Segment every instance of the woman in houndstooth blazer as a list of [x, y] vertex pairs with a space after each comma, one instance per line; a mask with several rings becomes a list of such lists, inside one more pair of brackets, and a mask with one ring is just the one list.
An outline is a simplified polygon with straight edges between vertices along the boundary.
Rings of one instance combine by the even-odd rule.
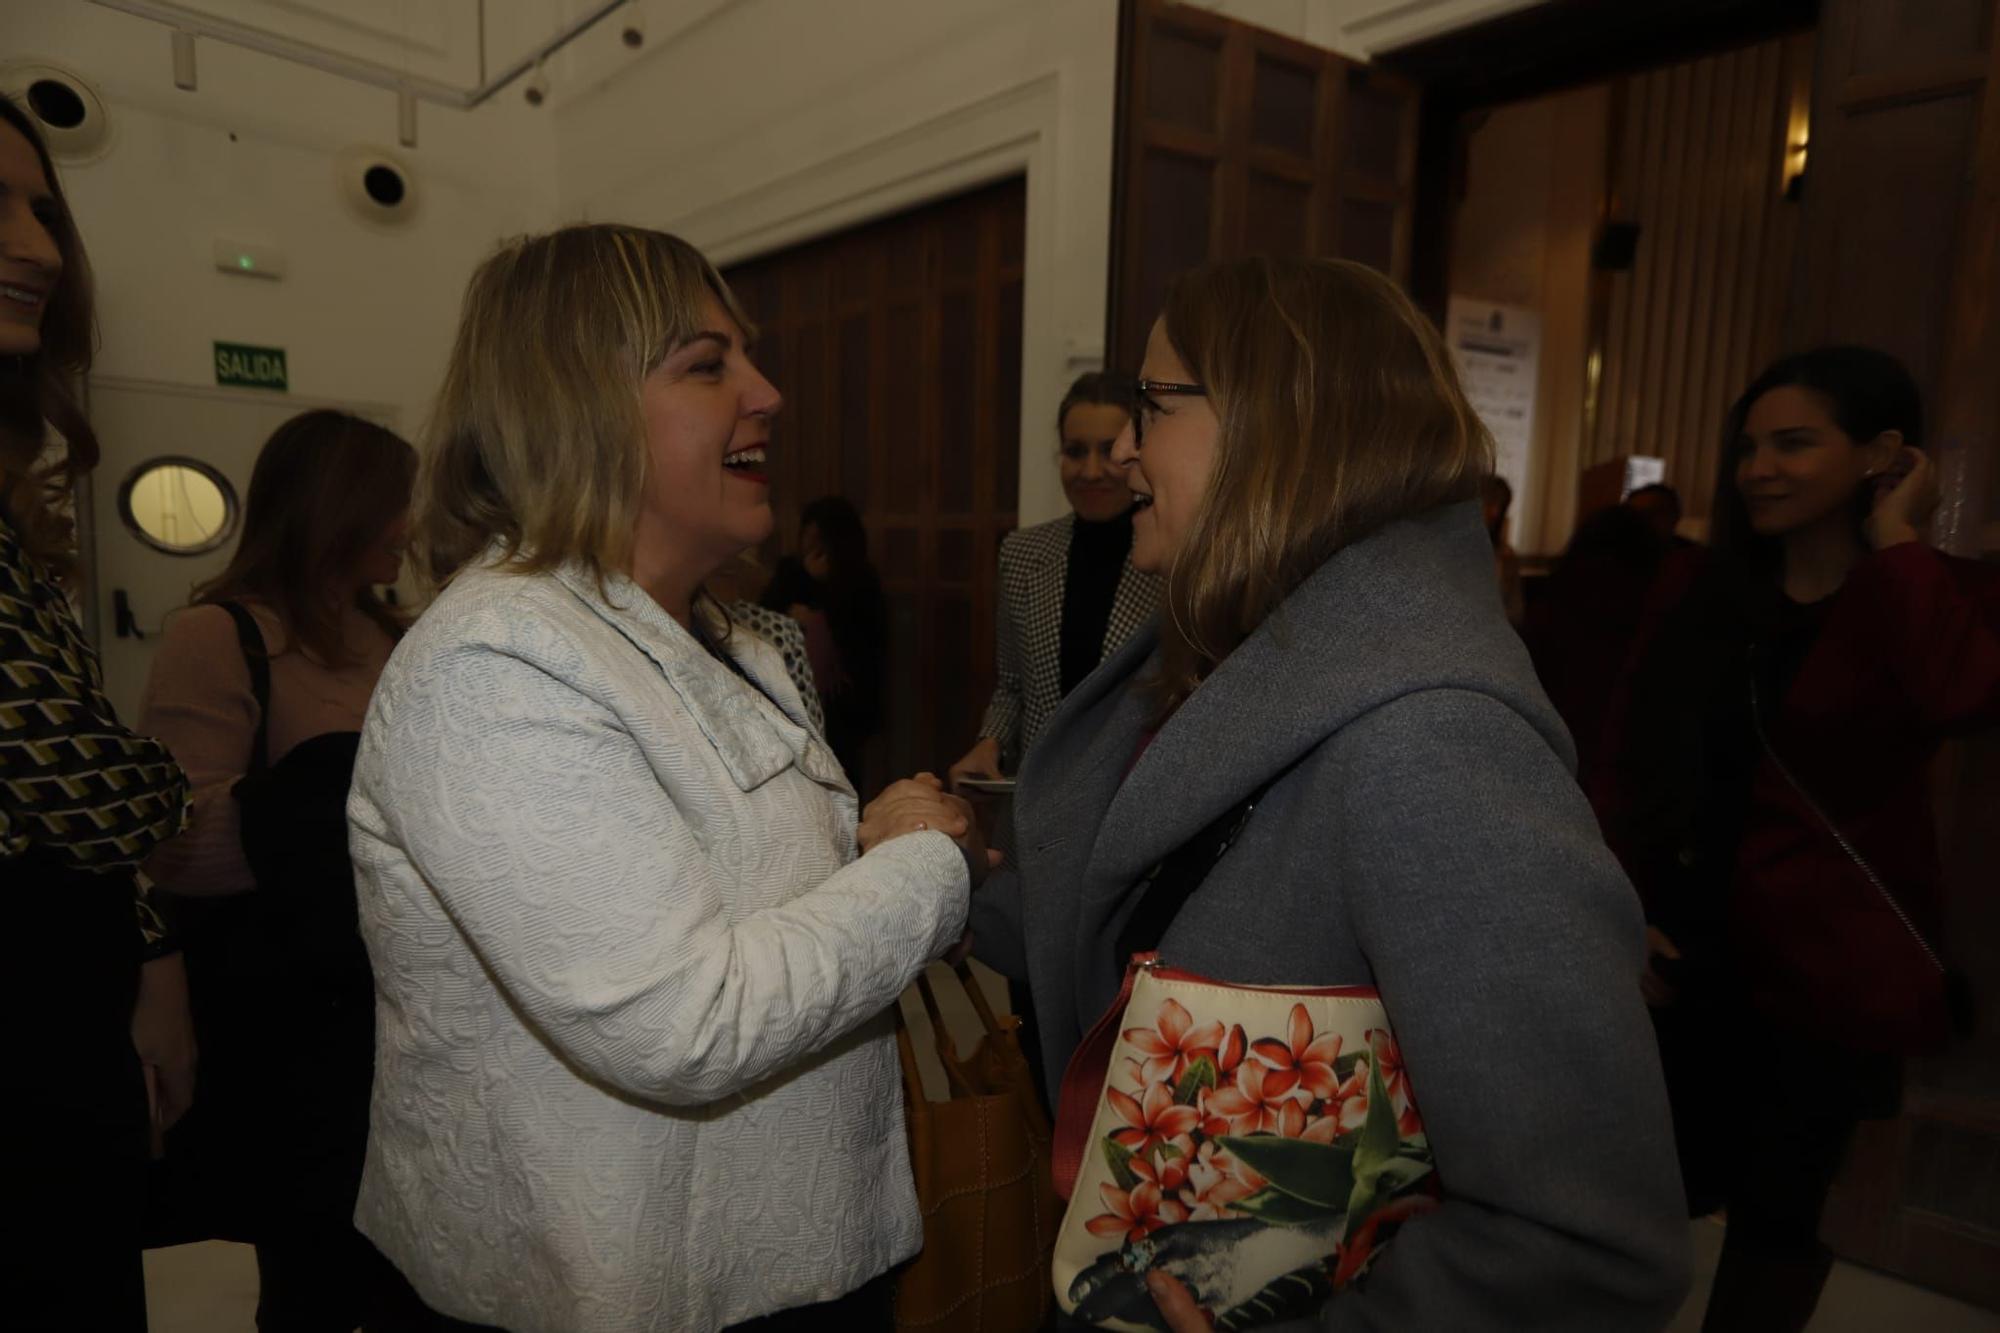
[[972, 749], [950, 770], [954, 784], [964, 778], [995, 778], [1016, 768], [1064, 697], [1152, 616], [1158, 599], [1158, 580], [1131, 567], [1130, 493], [1110, 454], [1136, 403], [1136, 383], [1128, 375], [1094, 371], [1075, 380], [1059, 409], [1061, 476], [1073, 513], [1014, 533], [1004, 539], [1000, 550], [996, 687]]

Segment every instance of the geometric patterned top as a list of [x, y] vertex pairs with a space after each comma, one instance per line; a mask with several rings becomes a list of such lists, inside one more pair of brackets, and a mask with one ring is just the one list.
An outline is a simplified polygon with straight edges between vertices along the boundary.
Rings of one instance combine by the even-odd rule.
[[779, 650], [788, 674], [797, 688], [814, 731], [824, 739], [825, 727], [823, 708], [807, 653], [804, 630], [801, 624], [785, 612], [769, 609], [746, 600], [727, 603], [724, 609], [732, 621], [741, 625]]
[[[189, 796], [187, 778], [161, 743], [131, 734], [119, 724], [103, 691], [97, 655], [83, 636], [65, 591], [25, 552], [6, 513], [0, 509], [0, 861], [39, 848], [84, 871], [129, 874], [159, 843], [179, 833], [187, 823]], [[135, 912], [149, 955], [161, 951], [166, 932], [135, 875]]]

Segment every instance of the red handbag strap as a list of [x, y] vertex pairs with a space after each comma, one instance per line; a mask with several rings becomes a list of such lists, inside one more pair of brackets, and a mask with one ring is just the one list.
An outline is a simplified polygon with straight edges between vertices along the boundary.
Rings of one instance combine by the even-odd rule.
[[1158, 956], [1154, 953], [1135, 955], [1127, 969], [1118, 995], [1072, 1054], [1063, 1074], [1058, 1095], [1058, 1110], [1051, 1152], [1051, 1170], [1056, 1194], [1066, 1200], [1071, 1196], [1089, 1146], [1090, 1133], [1124, 1016], [1139, 973]]

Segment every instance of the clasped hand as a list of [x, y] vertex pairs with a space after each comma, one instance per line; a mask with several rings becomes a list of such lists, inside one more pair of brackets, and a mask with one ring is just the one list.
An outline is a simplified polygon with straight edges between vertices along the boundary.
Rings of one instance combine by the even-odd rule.
[[1000, 854], [988, 850], [969, 803], [946, 791], [936, 775], [925, 773], [890, 785], [865, 808], [857, 832], [858, 847], [863, 855], [891, 839], [929, 830], [943, 833], [969, 852], [976, 882], [983, 878], [984, 871], [998, 864]]

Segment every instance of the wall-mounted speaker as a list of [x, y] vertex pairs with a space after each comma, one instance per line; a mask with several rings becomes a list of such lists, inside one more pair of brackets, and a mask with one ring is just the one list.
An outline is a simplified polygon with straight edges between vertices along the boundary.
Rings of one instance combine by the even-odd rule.
[[405, 160], [386, 150], [368, 146], [357, 146], [344, 151], [338, 158], [338, 173], [342, 196], [352, 213], [370, 223], [388, 226], [405, 226], [416, 214], [419, 195], [416, 176]]
[[102, 98], [91, 84], [74, 71], [50, 61], [31, 58], [0, 63], [0, 89], [33, 117], [55, 159], [67, 163], [87, 162], [101, 156], [110, 146], [111, 124]]

